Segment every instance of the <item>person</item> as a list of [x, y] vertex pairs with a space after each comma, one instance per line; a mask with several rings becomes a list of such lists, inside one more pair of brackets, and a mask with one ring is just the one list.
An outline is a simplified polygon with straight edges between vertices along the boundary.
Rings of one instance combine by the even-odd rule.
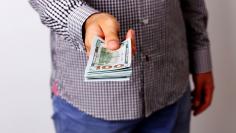
[[[214, 87], [211, 61], [209, 40], [207, 30], [207, 11], [204, 0], [92, 0], [30, 0], [31, 6], [39, 13], [42, 23], [50, 28], [51, 34], [52, 71], [50, 83], [51, 87], [53, 106], [54, 112], [52, 116], [57, 133], [189, 133], [190, 118], [192, 109], [194, 115], [198, 115], [207, 109], [210, 105], [212, 100]], [[131, 38], [133, 51], [132, 64], [133, 73], [130, 81], [116, 82], [85, 82], [83, 77], [92, 42], [94, 36], [99, 36], [105, 40], [105, 47], [111, 50], [117, 50], [121, 41], [126, 38]], [[191, 96], [191, 89], [189, 83], [189, 74], [192, 74], [195, 87]]]

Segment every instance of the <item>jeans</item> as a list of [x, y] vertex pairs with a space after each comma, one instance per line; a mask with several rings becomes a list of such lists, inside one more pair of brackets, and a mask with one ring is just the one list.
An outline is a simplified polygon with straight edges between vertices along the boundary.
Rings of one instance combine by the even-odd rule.
[[93, 117], [73, 107], [61, 98], [57, 96], [53, 96], [53, 105], [54, 113], [52, 117], [55, 127], [56, 133], [189, 133], [190, 127], [191, 105], [191, 101], [190, 88], [177, 102], [166, 107], [154, 113], [147, 118], [143, 118], [132, 120], [109, 121], [96, 118]]

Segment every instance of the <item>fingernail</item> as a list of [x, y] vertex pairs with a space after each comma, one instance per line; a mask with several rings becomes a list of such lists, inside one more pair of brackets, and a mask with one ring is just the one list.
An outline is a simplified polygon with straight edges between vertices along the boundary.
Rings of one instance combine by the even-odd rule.
[[114, 50], [119, 48], [119, 42], [114, 40], [110, 41], [108, 43], [108, 48]]

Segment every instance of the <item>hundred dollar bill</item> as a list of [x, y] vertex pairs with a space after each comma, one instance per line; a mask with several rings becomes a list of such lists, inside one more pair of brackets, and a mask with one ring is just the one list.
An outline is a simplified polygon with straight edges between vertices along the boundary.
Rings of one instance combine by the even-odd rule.
[[93, 41], [92, 47], [90, 51], [89, 59], [86, 67], [85, 74], [84, 76], [86, 81], [119, 81], [128, 80], [132, 73], [131, 64], [131, 40], [127, 39], [121, 43], [121, 45], [119, 49], [114, 51], [106, 49], [104, 46], [105, 45], [104, 40], [98, 37], [95, 37]]

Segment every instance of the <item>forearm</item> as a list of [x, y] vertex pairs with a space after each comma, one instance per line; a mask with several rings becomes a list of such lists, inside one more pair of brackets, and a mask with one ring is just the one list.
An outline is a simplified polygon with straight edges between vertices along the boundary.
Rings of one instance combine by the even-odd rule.
[[90, 6], [83, 2], [78, 0], [31, 0], [29, 1], [32, 7], [39, 13], [42, 23], [58, 34], [63, 36], [67, 41], [69, 41], [74, 44], [74, 46], [78, 49], [84, 52], [84, 48], [82, 36], [82, 27], [86, 19], [91, 15], [97, 12], [99, 12], [98, 11], [90, 7]]
[[206, 7], [204, 0], [181, 0], [181, 4], [184, 18], [186, 26], [187, 38], [188, 42], [188, 46], [190, 61], [190, 69], [191, 73], [203, 73], [211, 71], [212, 67], [210, 49], [210, 44], [208, 35], [207, 31], [207, 27], [208, 15]]

